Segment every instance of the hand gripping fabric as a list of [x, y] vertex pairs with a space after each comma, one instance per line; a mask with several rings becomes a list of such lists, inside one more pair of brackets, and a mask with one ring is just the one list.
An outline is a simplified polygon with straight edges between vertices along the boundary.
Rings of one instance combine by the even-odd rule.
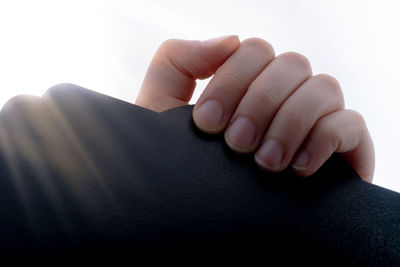
[[384, 188], [364, 182], [339, 154], [335, 154], [310, 178], [297, 177], [289, 170], [274, 174], [262, 171], [255, 163], [252, 155], [243, 155], [232, 152], [225, 144], [223, 134], [213, 135], [202, 134], [192, 122], [192, 105], [157, 113], [132, 104], [70, 84], [62, 84], [49, 89], [43, 97], [19, 96], [7, 102], [0, 115], [0, 253], [5, 256], [88, 257], [99, 260], [106, 256], [132, 259], [174, 257], [191, 261], [198, 259], [249, 259], [268, 264], [276, 261], [336, 265], [345, 264], [379, 266], [400, 266], [400, 194]]

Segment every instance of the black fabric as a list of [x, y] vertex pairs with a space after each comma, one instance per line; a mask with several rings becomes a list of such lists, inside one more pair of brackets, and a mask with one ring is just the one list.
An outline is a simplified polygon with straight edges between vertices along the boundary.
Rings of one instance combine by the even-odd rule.
[[379, 266], [400, 266], [400, 193], [363, 182], [356, 172], [336, 153], [311, 178], [298, 178], [289, 169], [275, 175], [257, 168], [252, 155], [243, 155], [232, 152], [225, 144], [223, 135], [205, 135], [195, 127], [191, 115], [193, 105], [158, 113], [70, 84], [63, 84], [51, 88], [43, 97], [19, 96], [8, 101], [0, 115], [0, 254], [5, 255], [42, 255], [95, 256], [99, 259], [106, 255], [126, 256], [135, 259], [142, 257], [157, 258], [161, 255], [192, 259], [224, 258], [235, 259], [256, 259], [265, 263], [279, 261], [315, 262], [323, 264], [346, 264]]

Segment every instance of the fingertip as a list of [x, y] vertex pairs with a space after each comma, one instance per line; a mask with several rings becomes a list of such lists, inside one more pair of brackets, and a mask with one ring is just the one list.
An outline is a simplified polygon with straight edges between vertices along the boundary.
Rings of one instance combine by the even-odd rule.
[[272, 167], [268, 165], [262, 160], [260, 158], [256, 152], [254, 155], [254, 159], [259, 168], [260, 168], [264, 171], [266, 171], [272, 173], [277, 173], [281, 171], [283, 171], [282, 170], [281, 166], [273, 167]]
[[294, 161], [294, 163], [290, 166], [294, 169], [298, 171], [303, 171], [307, 170], [308, 167], [310, 162], [310, 154], [305, 150], [304, 149], [299, 155]]
[[254, 150], [254, 148], [252, 147], [240, 147], [234, 144], [230, 139], [227, 131], [225, 131], [224, 136], [225, 142], [230, 149], [235, 152], [241, 154], [248, 154], [253, 152]]
[[239, 45], [240, 43], [239, 36], [237, 35], [225, 35], [223, 36], [217, 37], [205, 40], [202, 41], [203, 45], [210, 46], [223, 45], [225, 46], [230, 45], [228, 46], [235, 45]]
[[312, 175], [315, 172], [310, 172], [310, 170], [305, 169], [301, 169], [297, 168], [292, 165], [291, 164], [291, 169], [293, 173], [297, 176], [301, 178], [306, 178]]
[[226, 43], [235, 47], [238, 47], [240, 44], [240, 40], [238, 35], [231, 35], [231, 36], [225, 39], [221, 44], [222, 44], [226, 45], [224, 44]]
[[[240, 45], [240, 41], [238, 35], [228, 35], [230, 36], [225, 36], [214, 38], [207, 40], [201, 42], [202, 46], [199, 47], [206, 57], [208, 57], [210, 62], [216, 61], [214, 65], [210, 66], [210, 73], [207, 73], [207, 77], [211, 76], [219, 66], [221, 66], [226, 59], [231, 55], [238, 49]], [[203, 77], [198, 76], [202, 79]]]
[[202, 131], [209, 134], [216, 134], [222, 131], [224, 125], [222, 124], [223, 116], [223, 110], [221, 104], [216, 100], [209, 100], [201, 105], [200, 107], [195, 106], [192, 112], [192, 118], [196, 126]]

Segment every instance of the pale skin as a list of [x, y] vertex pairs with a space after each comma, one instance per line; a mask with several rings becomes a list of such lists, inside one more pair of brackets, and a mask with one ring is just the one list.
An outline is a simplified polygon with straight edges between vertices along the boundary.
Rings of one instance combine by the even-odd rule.
[[273, 47], [265, 40], [258, 38], [250, 38], [240, 42], [238, 36], [225, 36], [202, 41], [172, 39], [165, 41], [159, 48], [153, 58], [136, 101], [137, 105], [159, 112], [173, 108], [188, 105], [196, 86], [196, 80], [213, 76], [198, 100], [193, 110], [193, 120], [199, 129], [208, 134], [224, 133], [226, 143], [234, 152], [247, 154], [252, 153], [255, 161], [260, 168], [269, 172], [279, 172], [290, 167], [297, 176], [306, 177], [314, 174], [334, 152], [339, 153], [365, 181], [372, 182], [375, 165], [374, 145], [362, 115], [357, 111], [345, 108], [343, 93], [338, 81], [332, 76], [325, 74], [313, 75], [308, 59], [302, 55], [294, 52], [288, 52], [276, 56]]

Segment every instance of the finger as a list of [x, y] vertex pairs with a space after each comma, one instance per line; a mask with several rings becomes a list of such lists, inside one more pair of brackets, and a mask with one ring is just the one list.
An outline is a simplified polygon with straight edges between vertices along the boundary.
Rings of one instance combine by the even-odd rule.
[[280, 55], [274, 59], [252, 83], [233, 115], [230, 121], [228, 129], [225, 132], [225, 139], [227, 143], [235, 152], [248, 153], [253, 151], [257, 148], [276, 112], [283, 102], [307, 79], [312, 75], [311, 67], [307, 59], [300, 54], [289, 52]]
[[167, 40], [158, 49], [148, 69], [142, 86], [135, 103], [143, 107], [159, 112], [176, 107], [187, 105], [191, 98], [196, 85], [196, 79], [204, 79], [209, 77], [214, 74], [217, 69], [239, 46], [240, 42], [237, 36], [229, 36], [216, 38], [205, 41], [193, 41], [174, 39]]
[[251, 38], [242, 42], [240, 46], [235, 52], [218, 70], [198, 100], [193, 110], [193, 119], [196, 125], [205, 132], [210, 133], [217, 133], [223, 130], [226, 126], [243, 96], [251, 83], [262, 71], [274, 57], [274, 52], [272, 46], [264, 40], [257, 38]]
[[368, 182], [372, 182], [374, 172], [375, 160], [375, 155], [373, 143], [363, 118], [357, 111], [347, 109], [331, 113], [321, 118], [316, 124], [294, 158], [292, 166], [296, 174], [302, 176], [308, 176], [312, 174], [321, 167], [326, 160], [335, 152], [340, 152], [341, 154], [361, 177]]
[[261, 146], [255, 154], [255, 160], [262, 168], [270, 171], [277, 172], [286, 168], [291, 161], [293, 156], [300, 146], [318, 119], [323, 116], [330, 113], [344, 108], [344, 100], [342, 92], [338, 83], [333, 77], [326, 75], [316, 75], [309, 79], [288, 98], [278, 111], [265, 135]]

